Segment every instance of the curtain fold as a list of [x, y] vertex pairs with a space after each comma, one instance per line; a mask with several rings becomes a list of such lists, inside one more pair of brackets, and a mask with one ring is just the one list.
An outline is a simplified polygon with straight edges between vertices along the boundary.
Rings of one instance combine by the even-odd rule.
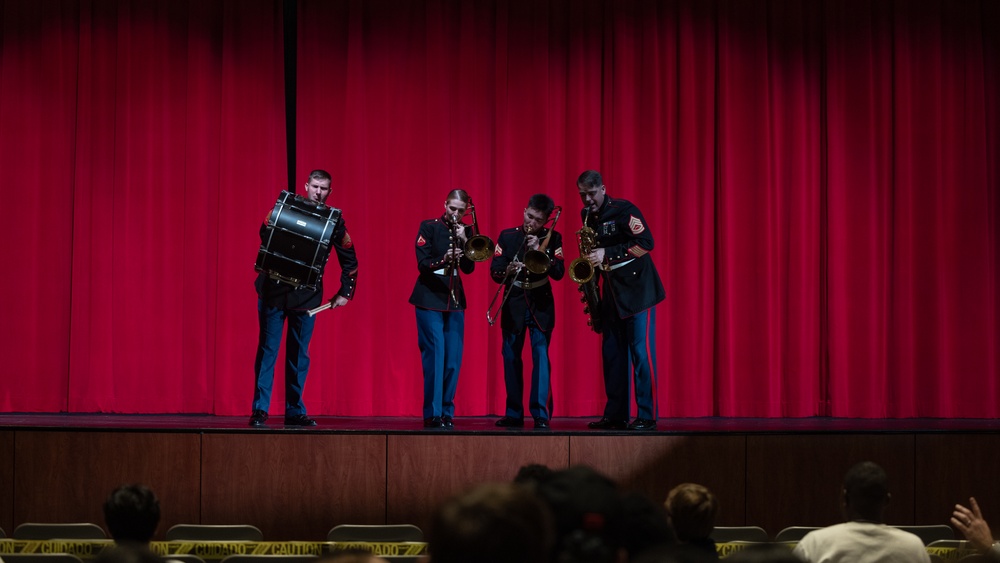
[[34, 270], [27, 275], [6, 276], [4, 292], [19, 310], [6, 324], [5, 350], [12, 361], [0, 386], [0, 409], [18, 411], [122, 412], [215, 412], [243, 410], [247, 400], [230, 401], [232, 387], [247, 395], [254, 343], [244, 328], [254, 325], [254, 290], [245, 282], [258, 244], [252, 236], [264, 215], [243, 187], [249, 178], [278, 187], [285, 174], [280, 5], [270, 1], [138, 2], [97, 0], [59, 3], [4, 2], [3, 62], [0, 68], [0, 137], [12, 148], [0, 157], [4, 196], [24, 198], [13, 226], [19, 240], [14, 261]]

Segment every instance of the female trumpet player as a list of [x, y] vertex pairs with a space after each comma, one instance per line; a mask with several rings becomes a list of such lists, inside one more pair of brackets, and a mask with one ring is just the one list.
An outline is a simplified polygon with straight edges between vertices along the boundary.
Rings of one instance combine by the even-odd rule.
[[417, 264], [419, 274], [409, 300], [415, 307], [419, 347], [421, 355], [424, 381], [423, 406], [423, 426], [430, 428], [453, 428], [454, 400], [463, 351], [465, 297], [460, 273], [473, 273], [475, 263], [463, 254], [465, 245], [472, 233], [471, 227], [463, 224], [462, 219], [471, 206], [471, 200], [465, 190], [451, 190], [444, 203], [444, 213], [438, 217], [421, 222], [415, 244]]
[[534, 194], [528, 201], [522, 225], [502, 231], [498, 239], [491, 265], [491, 276], [496, 282], [504, 285], [505, 294], [500, 309], [506, 402], [505, 415], [495, 423], [501, 427], [524, 427], [522, 352], [526, 334], [529, 330], [532, 354], [532, 374], [529, 407], [536, 428], [548, 428], [551, 414], [551, 365], [549, 357], [549, 346], [555, 322], [554, 300], [550, 280], [560, 280], [565, 274], [561, 235], [553, 229], [544, 229], [555, 206], [552, 198], [544, 194]]

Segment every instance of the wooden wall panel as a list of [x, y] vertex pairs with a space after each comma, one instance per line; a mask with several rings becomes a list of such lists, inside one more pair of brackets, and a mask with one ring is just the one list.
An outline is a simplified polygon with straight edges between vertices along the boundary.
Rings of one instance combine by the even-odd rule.
[[14, 431], [0, 431], [0, 527], [8, 537], [12, 531], [14, 523], [13, 517], [14, 505]]
[[266, 541], [300, 540], [325, 541], [328, 530], [342, 523], [377, 524], [385, 522], [386, 454], [386, 435], [354, 435], [250, 433], [246, 434], [210, 434], [204, 436], [204, 467], [202, 485], [202, 524], [252, 524], [261, 528]]
[[987, 522], [991, 523], [995, 538], [1000, 531], [1000, 466], [997, 459], [1000, 454], [1000, 436], [983, 434], [934, 434], [916, 436], [916, 508], [915, 512], [917, 522], [926, 523], [950, 524], [949, 520], [955, 504], [960, 503], [968, 507], [969, 496], [975, 497]]
[[152, 487], [161, 500], [163, 516], [157, 538], [173, 523], [251, 523], [261, 527], [267, 540], [322, 540], [328, 529], [339, 523], [414, 523], [425, 527], [433, 508], [445, 497], [478, 482], [510, 480], [522, 464], [541, 463], [556, 468], [585, 463], [660, 501], [671, 487], [686, 480], [709, 486], [720, 499], [719, 525], [759, 524], [772, 534], [789, 525], [826, 525], [841, 521], [840, 488], [844, 472], [856, 461], [871, 459], [887, 469], [894, 497], [886, 519], [893, 524], [946, 524], [953, 504], [977, 496], [989, 521], [1000, 521], [1000, 479], [996, 478], [995, 454], [1000, 450], [1000, 434], [847, 434], [643, 436], [475, 435], [447, 434], [376, 435], [277, 433], [198, 434], [194, 433], [0, 430], [0, 524], [8, 534], [23, 521], [90, 521], [103, 524], [101, 505], [110, 490], [125, 482], [142, 482]]
[[511, 481], [521, 466], [531, 463], [540, 463], [555, 469], [566, 468], [569, 458], [568, 448], [569, 438], [564, 436], [521, 436], [412, 435], [390, 435], [388, 443], [387, 523], [410, 523], [426, 528], [435, 507], [446, 498], [474, 484], [490, 481], [499, 482]]
[[14, 523], [33, 522], [93, 522], [104, 526], [102, 506], [109, 493], [122, 484], [139, 482], [148, 486], [158, 495], [161, 506], [161, 523], [156, 538], [162, 538], [165, 529], [174, 523], [197, 521], [199, 517], [200, 475], [200, 436], [195, 434], [107, 432], [16, 431], [14, 452]]
[[747, 484], [747, 524], [761, 526], [773, 536], [786, 526], [825, 526], [843, 521], [841, 492], [844, 475], [851, 466], [862, 461], [873, 461], [883, 467], [888, 474], [892, 499], [886, 517], [888, 523], [902, 525], [914, 524], [914, 436], [885, 434], [871, 435], [776, 435], [748, 436], [746, 480]]
[[719, 501], [718, 525], [742, 525], [744, 517], [745, 436], [670, 436], [644, 435], [640, 436], [573, 436], [570, 443], [571, 465], [583, 464], [591, 466], [618, 481], [625, 487], [642, 491], [658, 502], [664, 501], [671, 488], [685, 482], [699, 483], [711, 489]]

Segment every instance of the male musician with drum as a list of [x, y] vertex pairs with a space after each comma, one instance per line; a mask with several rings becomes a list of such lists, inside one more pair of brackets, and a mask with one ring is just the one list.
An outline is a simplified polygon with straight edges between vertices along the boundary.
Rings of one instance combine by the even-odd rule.
[[[312, 336], [315, 320], [307, 311], [321, 304], [323, 293], [321, 281], [313, 288], [306, 288], [275, 279], [263, 272], [257, 276], [259, 335], [255, 364], [256, 382], [249, 425], [255, 427], [264, 426], [267, 420], [275, 367], [284, 324], [288, 324], [285, 346], [285, 402], [284, 425], [289, 426], [316, 426], [316, 421], [307, 415], [302, 394], [309, 366], [308, 346]], [[338, 209], [336, 223], [330, 240], [336, 251], [341, 268], [341, 287], [330, 301], [330, 308], [344, 306], [354, 297], [358, 268], [356, 253], [342, 216]], [[313, 170], [304, 186], [306, 199], [315, 204], [324, 204], [331, 192], [331, 175], [323, 170]], [[261, 228], [262, 241], [268, 229], [267, 221]]]
[[[603, 371], [607, 401], [603, 416], [599, 421], [588, 423], [591, 429], [611, 429], [653, 430], [656, 426], [655, 391], [655, 305], [665, 299], [665, 291], [649, 253], [653, 248], [653, 237], [639, 209], [629, 201], [608, 197], [600, 172], [588, 169], [579, 176], [577, 183], [582, 203], [581, 217], [596, 233], [596, 242], [592, 251], [586, 256], [601, 279], [601, 323]], [[629, 379], [630, 355], [632, 360], [632, 369], [637, 407], [637, 418], [629, 424]]]
[[459, 189], [450, 191], [444, 203], [444, 212], [441, 216], [421, 222], [415, 244], [416, 261], [419, 274], [409, 300], [415, 307], [424, 383], [423, 404], [423, 426], [429, 428], [453, 428], [454, 400], [462, 358], [464, 338], [464, 315], [466, 301], [460, 273], [471, 274], [476, 264], [463, 252], [475, 229], [462, 223], [463, 216], [470, 210], [471, 199], [465, 191]]
[[[526, 333], [530, 332], [530, 342], [532, 354], [532, 372], [529, 405], [535, 428], [548, 428], [551, 415], [551, 363], [549, 357], [549, 347], [555, 322], [555, 309], [551, 280], [561, 280], [565, 272], [561, 233], [545, 227], [555, 207], [552, 198], [545, 194], [535, 194], [529, 199], [521, 226], [505, 229], [499, 236], [491, 264], [491, 275], [496, 282], [501, 284], [504, 294], [500, 310], [506, 403], [505, 415], [495, 422], [498, 427], [524, 427], [523, 388], [523, 365], [522, 354]], [[487, 315], [491, 324], [495, 319]]]

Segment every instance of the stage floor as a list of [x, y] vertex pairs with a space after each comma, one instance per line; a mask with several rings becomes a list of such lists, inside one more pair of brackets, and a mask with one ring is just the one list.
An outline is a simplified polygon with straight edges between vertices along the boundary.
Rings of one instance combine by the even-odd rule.
[[147, 414], [0, 413], [0, 430], [94, 430], [215, 433], [247, 432], [252, 433], [389, 434], [562, 435], [666, 435], [761, 434], [930, 433], [1000, 433], [1000, 419], [853, 419], [816, 417], [771, 419], [706, 417], [702, 418], [660, 418], [657, 430], [650, 432], [590, 430], [586, 425], [597, 418], [554, 418], [549, 429], [534, 429], [529, 417], [524, 428], [498, 428], [493, 423], [500, 417], [457, 417], [454, 429], [424, 429], [419, 418], [391, 417], [349, 417], [315, 416], [319, 426], [308, 428], [282, 426], [282, 416], [272, 416], [265, 428], [252, 428], [247, 425], [248, 417], [201, 415]]

